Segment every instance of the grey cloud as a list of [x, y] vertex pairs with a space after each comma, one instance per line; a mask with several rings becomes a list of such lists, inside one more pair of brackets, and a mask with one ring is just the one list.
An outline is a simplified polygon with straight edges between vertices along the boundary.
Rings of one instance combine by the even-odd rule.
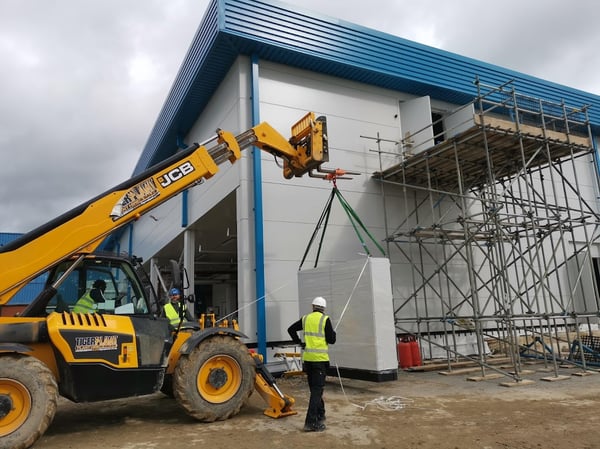
[[[27, 0], [3, 2], [0, 8], [0, 58], [3, 62], [0, 78], [3, 100], [0, 104], [0, 150], [6, 163], [0, 165], [0, 229], [5, 232], [26, 232], [104, 191], [130, 176], [206, 7], [208, 1], [148, 1], [144, 0], [75, 2], [63, 0], [53, 2]], [[139, 73], [145, 67], [148, 73]]]
[[[0, 151], [4, 161], [0, 167], [0, 230], [6, 232], [25, 232], [93, 197], [129, 176], [150, 132], [206, 8], [209, 0], [92, 0], [80, 2], [69, 0], [6, 0], [0, 3], [0, 90]], [[406, 0], [305, 0], [301, 2], [288, 2], [316, 12], [526, 73], [583, 90], [600, 93], [595, 53], [600, 43], [600, 34], [595, 23], [598, 9], [594, 0], [583, 0], [570, 4], [557, 0], [508, 0], [493, 4], [473, 0], [449, 1], [424, 0], [419, 3]]]

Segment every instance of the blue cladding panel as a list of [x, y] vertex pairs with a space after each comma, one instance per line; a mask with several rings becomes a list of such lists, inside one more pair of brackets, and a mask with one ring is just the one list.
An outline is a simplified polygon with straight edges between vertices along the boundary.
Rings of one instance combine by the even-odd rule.
[[475, 77], [488, 85], [497, 86], [511, 80], [519, 93], [576, 107], [591, 105], [590, 119], [595, 131], [600, 131], [600, 97], [595, 95], [407, 40], [275, 1], [241, 0], [214, 0], [210, 5], [138, 163], [135, 173], [173, 154], [177, 147], [177, 136], [188, 132], [238, 55], [256, 55], [263, 59], [420, 96], [425, 95], [455, 104], [464, 104], [472, 100], [476, 94]]
[[[45, 274], [30, 282], [26, 285], [11, 299], [10, 304], [29, 304], [41, 291], [47, 276]], [[0, 246], [3, 246], [23, 235], [18, 233], [0, 233]]]
[[0, 233], [0, 246], [3, 246], [8, 243], [16, 239], [22, 235], [24, 234], [14, 233]]

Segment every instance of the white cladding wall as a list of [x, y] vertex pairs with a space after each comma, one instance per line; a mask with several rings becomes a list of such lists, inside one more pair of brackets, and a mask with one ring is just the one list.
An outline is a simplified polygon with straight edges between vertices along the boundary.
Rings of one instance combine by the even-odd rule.
[[[311, 111], [327, 117], [330, 159], [329, 168], [341, 168], [361, 172], [354, 180], [338, 180], [338, 188], [378, 242], [385, 236], [384, 214], [380, 185], [371, 179], [371, 174], [379, 169], [378, 154], [369, 150], [377, 148], [373, 140], [363, 139], [361, 135], [375, 137], [379, 131], [389, 139], [397, 139], [401, 133], [398, 116], [398, 105], [401, 94], [358, 84], [270, 63], [262, 63], [260, 69], [260, 112], [262, 121], [267, 121], [285, 135], [289, 135], [289, 127], [307, 112]], [[288, 340], [286, 327], [298, 318], [298, 297], [297, 272], [311, 236], [322, 213], [333, 186], [327, 181], [308, 177], [285, 180], [270, 156], [265, 153], [263, 167], [263, 185], [268, 336], [268, 340]], [[365, 251], [341, 205], [335, 199], [317, 266], [334, 265], [362, 257]], [[312, 268], [315, 262], [317, 242], [312, 247], [303, 269]], [[368, 248], [374, 256], [381, 256], [376, 247], [369, 241]], [[387, 143], [387, 151], [395, 151], [394, 145]]]

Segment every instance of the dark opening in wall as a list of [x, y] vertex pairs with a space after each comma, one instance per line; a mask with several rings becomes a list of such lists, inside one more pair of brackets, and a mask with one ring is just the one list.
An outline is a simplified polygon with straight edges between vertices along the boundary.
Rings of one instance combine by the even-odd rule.
[[442, 142], [445, 140], [444, 135], [444, 129], [442, 117], [442, 114], [432, 112], [432, 123], [434, 138], [434, 145]]

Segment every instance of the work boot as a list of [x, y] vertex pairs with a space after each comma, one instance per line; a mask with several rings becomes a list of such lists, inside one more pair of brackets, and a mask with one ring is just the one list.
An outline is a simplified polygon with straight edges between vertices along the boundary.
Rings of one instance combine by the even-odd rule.
[[321, 432], [325, 430], [326, 430], [326, 428], [325, 424], [321, 423], [316, 423], [318, 424], [312, 425], [305, 424], [303, 431], [308, 432]]
[[324, 414], [318, 417], [317, 422], [319, 424], [325, 425], [326, 417]]

